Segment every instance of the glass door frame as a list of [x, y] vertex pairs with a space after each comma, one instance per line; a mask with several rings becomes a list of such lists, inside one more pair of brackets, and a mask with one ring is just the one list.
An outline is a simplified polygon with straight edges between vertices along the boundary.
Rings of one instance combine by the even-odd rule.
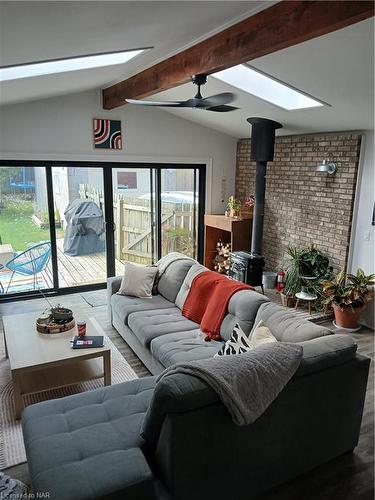
[[[166, 168], [177, 169], [194, 169], [194, 198], [196, 194], [196, 177], [198, 173], [198, 218], [196, 222], [197, 252], [197, 260], [202, 264], [204, 252], [204, 219], [206, 195], [206, 164], [178, 163], [157, 161], [153, 162], [109, 162], [99, 161], [27, 160], [6, 160], [0, 159], [0, 167], [45, 167], [48, 211], [50, 224], [51, 258], [52, 268], [53, 288], [43, 289], [43, 294], [49, 296], [63, 295], [107, 288], [107, 282], [95, 283], [59, 288], [58, 265], [56, 235], [52, 170], [54, 166], [97, 168], [101, 168], [103, 176], [104, 206], [106, 230], [106, 252], [107, 278], [115, 275], [115, 225], [113, 213], [113, 184], [112, 175], [113, 169], [120, 168], [150, 169], [151, 208], [155, 210], [154, 226], [156, 241], [152, 237], [152, 245], [156, 246], [154, 254], [157, 261], [161, 256], [162, 251], [161, 206], [161, 171]], [[4, 302], [32, 298], [41, 297], [40, 289], [21, 292], [11, 293], [0, 296], [0, 302]], [[155, 203], [153, 203], [153, 193], [155, 193]]]

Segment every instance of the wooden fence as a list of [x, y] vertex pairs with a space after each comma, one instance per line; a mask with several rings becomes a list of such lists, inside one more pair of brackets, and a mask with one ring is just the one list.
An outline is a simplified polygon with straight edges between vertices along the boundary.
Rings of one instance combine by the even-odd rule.
[[[153, 219], [150, 200], [131, 197], [120, 194], [114, 194], [113, 203], [113, 210], [115, 226], [115, 255], [117, 260], [146, 264], [152, 263], [153, 250], [156, 254], [156, 248], [153, 249], [153, 242], [156, 246], [156, 239], [153, 233], [155, 225]], [[190, 203], [162, 203], [162, 214], [161, 218], [162, 232], [162, 256], [172, 251], [178, 251], [196, 258], [196, 234], [194, 210], [194, 205]], [[79, 190], [80, 198], [93, 200], [104, 211], [104, 199], [101, 191], [88, 185], [80, 184]]]

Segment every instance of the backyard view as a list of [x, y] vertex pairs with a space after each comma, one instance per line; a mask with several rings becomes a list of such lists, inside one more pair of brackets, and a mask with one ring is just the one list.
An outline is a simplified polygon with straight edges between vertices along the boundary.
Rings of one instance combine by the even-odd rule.
[[45, 183], [39, 187], [38, 200], [36, 194], [36, 179], [34, 169], [23, 167], [1, 167], [0, 172], [0, 291], [11, 293], [31, 289], [48, 287], [48, 279], [42, 279], [37, 275], [43, 272], [49, 276], [50, 246], [50, 236], [48, 214], [38, 211], [38, 204], [46, 195]]
[[[1, 242], [6, 243], [10, 242], [14, 250], [21, 253], [34, 243], [49, 240], [50, 236], [49, 226], [49, 222], [45, 222], [41, 227], [32, 222], [32, 217], [35, 213], [33, 200], [26, 195], [18, 194], [19, 195], [2, 196], [0, 212], [0, 228]], [[60, 228], [56, 228], [57, 237], [62, 237], [63, 233]], [[46, 221], [49, 215], [45, 213], [42, 220]]]
[[[58, 286], [53, 279], [51, 253], [52, 249], [46, 180], [46, 168], [42, 166], [0, 167], [0, 293], [14, 293], [40, 289], [71, 287], [105, 282], [107, 277], [105, 199], [103, 184], [103, 171], [101, 167], [52, 166], [50, 172], [52, 179], [56, 244]], [[197, 171], [192, 168], [161, 168], [159, 172], [160, 178], [160, 204], [155, 207], [155, 181], [150, 174], [155, 175], [157, 171], [148, 167], [112, 168], [113, 183], [114, 258], [116, 275], [122, 274], [125, 260], [140, 264], [150, 264], [157, 260], [159, 236], [161, 257], [174, 250], [197, 258], [198, 184]], [[160, 209], [160, 237], [156, 230], [157, 213]]]

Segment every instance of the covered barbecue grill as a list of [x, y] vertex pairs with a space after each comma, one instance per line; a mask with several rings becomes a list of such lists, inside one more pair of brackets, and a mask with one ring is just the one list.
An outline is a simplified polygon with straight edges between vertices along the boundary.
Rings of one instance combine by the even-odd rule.
[[70, 203], [64, 213], [65, 219], [67, 224], [65, 232], [64, 243], [64, 253], [70, 256], [77, 256], [103, 252], [105, 248], [105, 225], [102, 210], [93, 201], [87, 200], [77, 199]]

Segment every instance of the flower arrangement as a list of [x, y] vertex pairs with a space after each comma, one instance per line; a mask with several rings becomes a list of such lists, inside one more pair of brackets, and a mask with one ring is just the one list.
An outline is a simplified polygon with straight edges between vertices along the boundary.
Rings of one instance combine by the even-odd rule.
[[255, 203], [255, 199], [254, 195], [248, 195], [250, 196], [246, 197], [244, 201], [242, 206], [245, 208], [251, 208]]
[[242, 202], [233, 195], [228, 198], [226, 215], [230, 217], [241, 217], [241, 210], [245, 213], [251, 212], [251, 210], [255, 202], [255, 199], [253, 195], [246, 197], [243, 202]]

